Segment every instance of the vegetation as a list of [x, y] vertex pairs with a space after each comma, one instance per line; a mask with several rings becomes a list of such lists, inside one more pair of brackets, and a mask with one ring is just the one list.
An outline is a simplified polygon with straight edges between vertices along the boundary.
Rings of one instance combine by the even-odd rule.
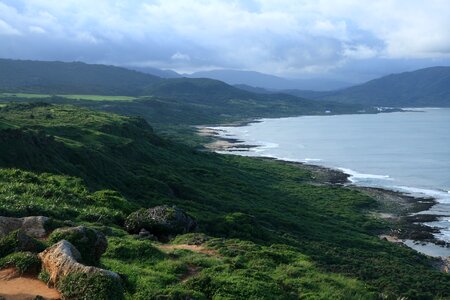
[[15, 230], [0, 239], [0, 259], [11, 254], [18, 251], [30, 251], [37, 252], [41, 251], [45, 249], [45, 244], [26, 235], [20, 230]]
[[[385, 224], [366, 213], [377, 205], [374, 200], [350, 189], [314, 183], [313, 175], [307, 170], [297, 166], [252, 158], [228, 156], [196, 151], [187, 146], [169, 141], [156, 135], [143, 119], [93, 111], [75, 106], [35, 103], [31, 104], [10, 104], [0, 108], [0, 196], [1, 214], [10, 216], [47, 215], [60, 221], [71, 220], [78, 224], [88, 222], [108, 235], [109, 247], [100, 262], [102, 267], [123, 274], [126, 297], [130, 299], [241, 299], [245, 298], [258, 299], [367, 299], [407, 297], [411, 299], [450, 298], [450, 276], [432, 270], [430, 259], [409, 249], [380, 240], [374, 234], [386, 228]], [[202, 243], [209, 252], [194, 252], [182, 249], [164, 250], [159, 243], [136, 239], [122, 230], [125, 217], [135, 210], [164, 204], [179, 206], [197, 219], [201, 235], [179, 236], [173, 243]], [[64, 287], [69, 289], [73, 282], [88, 282], [78, 288], [102, 287], [98, 295], [110, 287], [107, 283], [81, 276], [68, 279]]]
[[287, 92], [297, 96], [330, 101], [335, 101], [343, 103], [350, 103], [373, 106], [402, 107], [450, 107], [450, 67], [432, 67], [398, 74], [393, 74], [372, 80], [366, 83], [341, 90], [332, 92], [289, 91]]
[[56, 97], [59, 97], [67, 99], [78, 100], [105, 101], [130, 101], [137, 98], [136, 97], [124, 96], [118, 96], [96, 95], [58, 95], [40, 94], [18, 93], [1, 93], [0, 98], [7, 99], [13, 99], [17, 98], [22, 99], [22, 98], [27, 99], [44, 99]]
[[40, 269], [41, 263], [37, 255], [30, 252], [17, 252], [9, 255], [0, 259], [0, 268], [13, 267], [16, 269], [19, 274], [23, 274], [29, 272], [35, 272]]
[[0, 59], [0, 89], [5, 92], [18, 93], [59, 94], [115, 95], [121, 95], [134, 96], [140, 94], [145, 87], [162, 79], [158, 77], [118, 67], [102, 65], [92, 65], [79, 62], [68, 63], [62, 62], [52, 62]]
[[123, 299], [123, 290], [120, 284], [115, 280], [108, 276], [98, 273], [84, 274], [86, 273], [71, 273], [63, 278], [58, 284], [58, 289], [63, 294], [65, 299], [78, 300], [102, 300], [106, 299], [111, 300], [119, 300]]
[[78, 231], [72, 228], [66, 228], [58, 229], [52, 232], [48, 238], [49, 244], [55, 244], [62, 240], [65, 240], [69, 242], [80, 252], [82, 260], [79, 262], [88, 265], [96, 265], [98, 264], [101, 253], [98, 253], [97, 244], [99, 238], [96, 231], [90, 228], [84, 227]]
[[165, 79], [121, 68], [101, 65], [91, 65], [79, 63], [43, 62], [28, 61], [0, 60], [0, 91], [4, 91], [0, 97], [0, 102], [19, 102], [42, 101], [61, 104], [74, 104], [100, 110], [132, 116], [141, 116], [159, 129], [172, 132], [176, 135], [186, 128], [179, 125], [197, 125], [238, 121], [257, 118], [291, 116], [310, 114], [324, 114], [328, 111], [334, 114], [353, 113], [363, 110], [367, 112], [377, 112], [374, 109], [360, 105], [312, 101], [286, 94], [264, 94], [245, 91], [216, 80], [183, 78]]

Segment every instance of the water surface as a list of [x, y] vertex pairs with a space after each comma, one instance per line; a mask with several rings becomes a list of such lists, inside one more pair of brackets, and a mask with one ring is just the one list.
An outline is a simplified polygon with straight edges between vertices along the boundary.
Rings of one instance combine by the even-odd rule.
[[254, 123], [241, 127], [219, 127], [222, 136], [240, 139], [244, 144], [259, 145], [247, 152], [233, 152], [241, 155], [273, 157], [286, 160], [306, 162], [340, 169], [351, 175], [350, 180], [359, 185], [381, 187], [404, 191], [415, 194], [431, 196], [438, 199], [439, 203], [426, 213], [440, 214], [440, 221], [428, 224], [442, 228], [440, 238], [450, 241], [450, 109], [427, 109], [419, 111], [363, 115], [308, 116], [276, 119], [263, 119], [258, 123]]

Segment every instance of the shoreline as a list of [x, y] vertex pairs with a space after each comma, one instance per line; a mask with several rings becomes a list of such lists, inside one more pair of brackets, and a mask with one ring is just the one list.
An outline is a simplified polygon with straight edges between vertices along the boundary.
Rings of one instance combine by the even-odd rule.
[[[379, 238], [411, 248], [423, 254], [441, 259], [442, 263], [438, 268], [449, 271], [450, 243], [439, 239], [435, 235], [440, 230], [423, 223], [437, 221], [440, 216], [425, 213], [438, 202], [437, 198], [413, 195], [406, 192], [379, 187], [360, 186], [352, 183], [350, 179], [351, 175], [346, 173], [342, 170], [313, 164], [306, 162], [299, 162], [280, 159], [273, 157], [251, 156], [263, 160], [273, 160], [307, 169], [312, 172], [314, 180], [311, 184], [319, 184], [338, 185], [361, 192], [377, 201], [379, 208], [370, 212], [375, 217], [387, 221], [390, 225], [389, 231], [378, 234]], [[198, 134], [202, 136], [211, 138], [212, 142], [205, 144], [205, 150], [225, 154], [238, 154], [235, 152], [247, 152], [259, 145], [247, 145], [241, 140], [223, 135], [224, 130], [216, 129], [213, 124], [208, 126], [197, 126]], [[221, 124], [220, 127], [231, 126], [235, 127], [244, 126], [253, 122], [247, 121], [242, 123], [226, 124]], [[259, 119], [254, 122], [261, 122]]]

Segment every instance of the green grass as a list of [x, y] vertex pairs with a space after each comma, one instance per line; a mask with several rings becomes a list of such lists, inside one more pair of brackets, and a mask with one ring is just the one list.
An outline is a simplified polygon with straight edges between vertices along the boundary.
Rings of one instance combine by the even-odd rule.
[[131, 101], [136, 99], [138, 97], [124, 96], [119, 96], [97, 95], [59, 95], [61, 94], [56, 95], [44, 94], [22, 93], [0, 93], [0, 98], [14, 100], [14, 98], [37, 99], [45, 99], [53, 97], [59, 97], [67, 99], [76, 100], [104, 101]]
[[[370, 216], [369, 211], [378, 205], [373, 199], [348, 188], [311, 184], [314, 175], [301, 167], [258, 159], [199, 152], [190, 147], [161, 138], [141, 118], [132, 118], [65, 105], [49, 105], [36, 103], [23, 105], [13, 104], [0, 108], [0, 122], [11, 125], [0, 130], [0, 167], [0, 210], [2, 215], [21, 216], [41, 214], [50, 216], [60, 221], [71, 220], [78, 224], [89, 222], [109, 235], [110, 247], [101, 262], [105, 267], [126, 275], [125, 289], [128, 299], [186, 298], [241, 299], [300, 299], [370, 299], [376, 297], [420, 299], [450, 298], [450, 276], [431, 269], [432, 260], [409, 249], [380, 240], [375, 234], [388, 226]], [[160, 252], [152, 242], [135, 240], [121, 229], [124, 217], [132, 211], [161, 204], [177, 205], [198, 220], [200, 232], [213, 237], [206, 245], [217, 250], [221, 257], [206, 257], [202, 254], [179, 250], [169, 254]], [[183, 282], [192, 262], [200, 268], [197, 275]]]

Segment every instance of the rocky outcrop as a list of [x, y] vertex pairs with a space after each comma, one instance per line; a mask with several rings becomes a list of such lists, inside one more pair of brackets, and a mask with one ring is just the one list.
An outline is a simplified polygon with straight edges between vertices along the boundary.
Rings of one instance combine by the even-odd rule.
[[46, 236], [47, 232], [45, 226], [49, 219], [49, 218], [42, 216], [33, 216], [20, 218], [16, 218], [0, 216], [0, 238], [4, 237], [10, 233], [19, 229], [29, 236], [35, 238], [42, 238]]
[[197, 221], [182, 210], [174, 206], [170, 207], [165, 205], [166, 206], [159, 206], [147, 209], [141, 209], [129, 215], [125, 222], [125, 227], [128, 232], [133, 233], [138, 233], [143, 229], [156, 236], [159, 238], [163, 237], [191, 232], [197, 229]]
[[80, 252], [69, 242], [65, 240], [62, 240], [38, 254], [41, 260], [43, 269], [47, 271], [49, 275], [49, 284], [56, 285], [60, 279], [74, 273], [86, 273], [84, 274], [99, 273], [108, 276], [116, 280], [120, 281], [120, 278], [118, 274], [113, 272], [95, 267], [84, 265], [78, 262], [81, 258]]
[[441, 265], [440, 269], [441, 271], [446, 273], [450, 273], [450, 257], [442, 257], [441, 260]]
[[62, 240], [66, 240], [70, 242], [81, 252], [82, 256], [82, 261], [88, 264], [97, 264], [101, 256], [106, 250], [108, 245], [107, 240], [104, 234], [99, 231], [83, 226], [79, 226], [75, 227], [71, 227], [59, 228], [54, 231], [49, 237], [49, 242], [56, 243]]
[[0, 258], [15, 252], [31, 252], [36, 253], [43, 250], [43, 245], [38, 241], [24, 233], [22, 230], [17, 230], [12, 232], [0, 239]]

